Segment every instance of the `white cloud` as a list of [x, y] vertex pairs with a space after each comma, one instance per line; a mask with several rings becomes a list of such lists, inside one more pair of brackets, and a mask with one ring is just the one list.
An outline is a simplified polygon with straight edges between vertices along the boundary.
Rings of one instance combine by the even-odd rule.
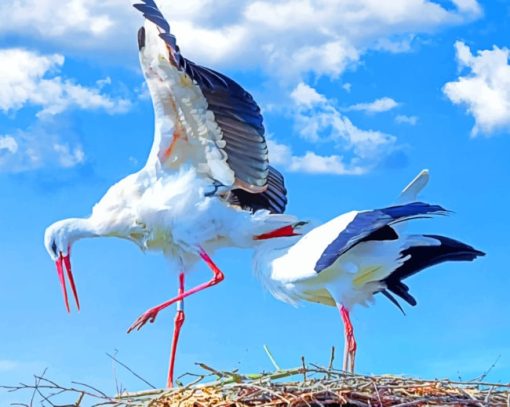
[[365, 173], [367, 169], [357, 166], [349, 166], [344, 163], [343, 157], [338, 155], [322, 156], [310, 151], [301, 156], [294, 155], [292, 149], [288, 146], [269, 139], [268, 144], [270, 155], [270, 162], [274, 165], [284, 166], [288, 171], [295, 172], [315, 174], [353, 175], [359, 175]]
[[476, 15], [480, 15], [482, 12], [481, 8], [477, 1], [478, 0], [452, 0], [453, 3], [458, 7], [459, 11], [470, 14]]
[[309, 86], [302, 82], [300, 82], [297, 87], [293, 90], [291, 94], [291, 98], [297, 106], [307, 107], [308, 108], [312, 107], [317, 104], [324, 103], [326, 102], [326, 98], [322, 95], [318, 93], [315, 89]]
[[65, 125], [64, 120], [59, 119], [58, 123], [50, 120], [41, 121], [27, 130], [19, 130], [13, 135], [0, 137], [0, 173], [17, 173], [48, 168], [58, 168], [69, 169], [83, 164], [86, 160], [85, 154], [81, 145], [78, 141], [78, 137], [74, 135], [73, 129]]
[[372, 102], [366, 103], [361, 103], [350, 106], [348, 110], [358, 111], [362, 111], [368, 113], [378, 113], [385, 112], [391, 110], [395, 108], [400, 104], [393, 99], [388, 97], [383, 97]]
[[34, 106], [39, 109], [35, 124], [25, 131], [19, 130], [9, 135], [0, 136], [0, 172], [9, 172], [14, 173], [49, 167], [64, 168], [73, 168], [85, 162], [85, 154], [80, 144], [76, 141], [78, 137], [72, 137], [69, 128], [61, 128], [66, 125], [66, 118], [59, 117], [58, 123], [52, 120], [54, 116], [70, 109], [93, 110], [102, 110], [111, 114], [126, 112], [131, 105], [128, 99], [116, 98], [104, 93], [104, 88], [112, 83], [110, 78], [99, 79], [91, 88], [59, 75], [65, 60], [61, 54], [45, 55], [19, 48], [10, 49], [0, 49], [0, 112], [8, 113], [15, 112], [28, 106]]
[[12, 154], [16, 153], [18, 149], [18, 145], [14, 137], [10, 136], [6, 135], [8, 136], [0, 136], [0, 152], [5, 149], [8, 153]]
[[100, 41], [113, 33], [119, 23], [113, 12], [116, 7], [122, 13], [123, 8], [129, 6], [128, 2], [107, 0], [103, 1], [71, 0], [60, 2], [53, 0], [12, 0], [2, 2], [0, 6], [0, 19], [2, 23], [1, 32], [16, 32], [38, 38], [42, 37], [48, 40], [53, 40], [71, 45], [75, 41], [76, 46], [82, 47], [92, 41], [100, 46]]
[[20, 48], [12, 48], [10, 49], [0, 49], [0, 110], [7, 112], [16, 111], [27, 105], [34, 105], [40, 107], [39, 116], [50, 116], [58, 114], [70, 108], [74, 107], [86, 110], [96, 110], [101, 109], [111, 113], [125, 112], [130, 107], [130, 102], [124, 98], [116, 99], [100, 92], [105, 83], [100, 83], [97, 88], [86, 87], [76, 83], [70, 79], [61, 78], [58, 73], [65, 60], [61, 54], [43, 55]]
[[[266, 0], [190, 0], [185, 2], [158, 2], [169, 19], [184, 54], [205, 64], [224, 65], [257, 65], [283, 78], [296, 77], [303, 73], [337, 76], [349, 65], [355, 63], [367, 49], [380, 49], [393, 52], [405, 51], [409, 46], [409, 39], [418, 33], [430, 32], [448, 26], [472, 20], [482, 14], [477, 0], [452, 0], [452, 7], [447, 8], [431, 0], [394, 0], [385, 2], [370, 0], [282, 0], [277, 2]], [[0, 5], [0, 34], [14, 33], [63, 46], [72, 51], [107, 51], [109, 55], [125, 55], [127, 49], [136, 52], [136, 30], [143, 22], [142, 16], [124, 0], [71, 0], [64, 2], [53, 0], [5, 0]]]
[[85, 159], [85, 155], [81, 146], [77, 146], [71, 147], [66, 144], [56, 143], [53, 145], [53, 149], [57, 154], [60, 165], [65, 168], [71, 168], [83, 163]]
[[401, 53], [410, 51], [412, 47], [412, 43], [415, 37], [415, 34], [409, 34], [400, 39], [398, 38], [382, 38], [376, 41], [374, 49], [378, 50], [385, 51], [392, 53]]
[[201, 18], [191, 12], [181, 20], [172, 12], [173, 4], [161, 3], [161, 7], [172, 20], [179, 42], [184, 53], [205, 63], [238, 65], [243, 64], [251, 66], [257, 64], [273, 75], [288, 81], [299, 81], [306, 72], [337, 77], [349, 66], [357, 63], [366, 50], [375, 49], [393, 52], [402, 52], [410, 49], [410, 43], [417, 33], [429, 32], [454, 24], [460, 24], [478, 17], [481, 12], [475, 0], [458, 0], [453, 10], [448, 10], [435, 2], [427, 0], [396, 0], [389, 2], [380, 2], [372, 0], [284, 0], [277, 2], [266, 0], [241, 0], [236, 3], [237, 7], [232, 12], [224, 5], [232, 5], [232, 1], [215, 2], [221, 4], [222, 12], [216, 14], [205, 12], [210, 0], [196, 0], [203, 5], [197, 8]]
[[0, 360], [0, 372], [10, 372], [16, 370], [19, 366], [20, 368], [20, 363], [15, 361], [9, 360]]
[[508, 60], [510, 51], [506, 48], [499, 48], [494, 46], [492, 50], [483, 50], [474, 55], [466, 44], [460, 41], [455, 44], [457, 60], [460, 68], [466, 68], [470, 71], [464, 76], [459, 76], [456, 81], [444, 84], [443, 91], [453, 103], [466, 106], [468, 112], [474, 116], [475, 124], [472, 131], [473, 136], [481, 132], [488, 135], [497, 130], [503, 130], [510, 131], [510, 67]]
[[[367, 51], [400, 52], [408, 50], [416, 34], [433, 32], [445, 27], [466, 22], [478, 17], [481, 11], [476, 0], [453, 0], [451, 7], [429, 0], [396, 0], [385, 2], [370, 0], [224, 0], [190, 0], [183, 2], [162, 2], [158, 3], [169, 20], [184, 55], [202, 64], [219, 68], [227, 66], [264, 70], [273, 85], [278, 84], [287, 96], [290, 89], [294, 89], [296, 129], [303, 138], [333, 143], [346, 154], [323, 156], [310, 152], [294, 159], [293, 168], [307, 170], [320, 167], [325, 163], [337, 173], [350, 173], [371, 168], [395, 143], [394, 137], [380, 132], [359, 129], [328, 100], [310, 87], [298, 89], [297, 85], [306, 77], [323, 75], [336, 78], [348, 68], [357, 65]], [[143, 22], [143, 16], [124, 0], [70, 0], [62, 3], [55, 0], [6, 0], [0, 3], [0, 35], [13, 34], [24, 39], [30, 38], [50, 49], [59, 49], [58, 54], [42, 55], [27, 52], [22, 62], [7, 69], [0, 58], [0, 111], [14, 111], [28, 105], [40, 107], [39, 116], [44, 120], [69, 108], [100, 109], [112, 113], [124, 111], [129, 107], [129, 101], [106, 94], [104, 88], [109, 79], [85, 87], [59, 73], [65, 61], [60, 52], [98, 59], [98, 55], [125, 60], [136, 56], [136, 30]], [[80, 152], [70, 143], [66, 154], [61, 148], [60, 154], [69, 158], [56, 162], [59, 166], [80, 161]], [[37, 163], [38, 151], [25, 146], [21, 138], [15, 135], [21, 151]], [[47, 156], [55, 155], [54, 145], [67, 145], [58, 138], [47, 144]]]
[[396, 142], [395, 137], [381, 132], [370, 130], [363, 130], [357, 127], [335, 107], [334, 102], [317, 92], [317, 90], [302, 82], [291, 92], [291, 99], [294, 103], [293, 114], [296, 132], [305, 140], [318, 146], [326, 144], [331, 145], [343, 154], [320, 155], [312, 151], [307, 151], [302, 155], [296, 155], [290, 146], [283, 145], [273, 140], [269, 140], [270, 162], [285, 166], [289, 171], [313, 173], [350, 174], [356, 175], [365, 173], [371, 169], [394, 150]]
[[418, 121], [418, 117], [416, 116], [401, 115], [397, 115], [395, 118], [395, 122], [399, 124], [407, 124], [412, 126], [416, 125]]

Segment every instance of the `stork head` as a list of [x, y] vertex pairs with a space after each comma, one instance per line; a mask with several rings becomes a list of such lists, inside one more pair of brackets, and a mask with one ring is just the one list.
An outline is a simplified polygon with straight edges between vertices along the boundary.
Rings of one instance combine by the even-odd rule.
[[84, 234], [84, 230], [82, 226], [83, 220], [79, 219], [66, 219], [57, 222], [48, 227], [45, 232], [44, 242], [46, 249], [56, 266], [59, 280], [62, 290], [67, 311], [70, 312], [70, 308], [67, 293], [64, 271], [65, 268], [78, 310], [80, 309], [79, 301], [75, 285], [71, 267], [71, 261], [70, 257], [72, 244]]

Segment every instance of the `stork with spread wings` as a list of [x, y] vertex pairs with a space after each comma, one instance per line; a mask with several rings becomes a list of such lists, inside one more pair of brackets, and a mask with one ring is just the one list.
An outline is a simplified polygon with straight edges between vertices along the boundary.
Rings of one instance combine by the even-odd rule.
[[[143, 314], [128, 330], [139, 329], [148, 322], [153, 322], [160, 311], [174, 303], [178, 303], [168, 380], [169, 387], [173, 382], [173, 366], [180, 329], [184, 321], [183, 298], [223, 281], [224, 275], [208, 255], [215, 249], [221, 247], [253, 247], [259, 240], [295, 234], [295, 228], [303, 225], [294, 218], [283, 214], [287, 203], [286, 191], [282, 175], [269, 165], [262, 115], [258, 106], [250, 94], [234, 81], [222, 74], [196, 64], [183, 57], [167, 22], [153, 0], [145, 0], [134, 6], [143, 13], [146, 20], [138, 35], [141, 66], [151, 94], [155, 115], [153, 146], [144, 168], [114, 184], [94, 207], [89, 217], [66, 219], [53, 224], [46, 230], [45, 245], [56, 266], [66, 305], [69, 310], [64, 271], [66, 271], [78, 308], [79, 303], [71, 268], [70, 255], [71, 247], [77, 240], [88, 237], [117, 237], [131, 240], [144, 250], [160, 251], [168, 258], [177, 261], [180, 267], [178, 295]], [[185, 273], [201, 258], [214, 273], [212, 280], [185, 291]]]

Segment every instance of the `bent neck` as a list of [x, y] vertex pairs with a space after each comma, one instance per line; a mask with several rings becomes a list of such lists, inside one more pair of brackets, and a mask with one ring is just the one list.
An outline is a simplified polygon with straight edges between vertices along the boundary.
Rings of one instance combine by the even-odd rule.
[[97, 237], [101, 235], [98, 229], [90, 219], [91, 218], [70, 218], [63, 221], [62, 227], [65, 233], [70, 244], [74, 243], [78, 240], [85, 238]]

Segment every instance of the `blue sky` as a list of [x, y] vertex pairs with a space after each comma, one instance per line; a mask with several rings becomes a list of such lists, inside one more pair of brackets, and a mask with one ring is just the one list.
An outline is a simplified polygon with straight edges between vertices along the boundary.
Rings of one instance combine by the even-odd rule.
[[[473, 263], [441, 265], [413, 277], [409, 284], [419, 303], [404, 316], [381, 296], [373, 307], [355, 309], [353, 316], [359, 345], [358, 372], [472, 378], [481, 374], [501, 355], [489, 379], [510, 381], [509, 273], [507, 269], [508, 235], [510, 123], [509, 7], [505, 1], [457, 0], [453, 1], [399, 0], [390, 3], [347, 0], [223, 1], [199, 0], [179, 3], [167, 0], [159, 3], [172, 24], [184, 55], [226, 73], [242, 83], [263, 106], [272, 161], [286, 176], [290, 200], [288, 212], [320, 222], [352, 209], [368, 209], [393, 203], [399, 191], [423, 168], [431, 169], [431, 181], [422, 198], [454, 210], [452, 217], [417, 223], [412, 230], [443, 234], [468, 242], [489, 255]], [[127, 335], [125, 330], [141, 312], [174, 294], [178, 281], [161, 256], [144, 254], [129, 242], [101, 239], [79, 242], [73, 250], [73, 263], [83, 311], [66, 315], [53, 265], [42, 246], [43, 230], [52, 222], [66, 217], [87, 215], [109, 186], [142, 166], [152, 143], [152, 109], [137, 61], [136, 30], [143, 20], [125, 0], [74, 0], [63, 4], [54, 0], [6, 0], [0, 6], [0, 214], [2, 272], [0, 276], [0, 384], [25, 381], [48, 366], [50, 376], [63, 382], [73, 380], [91, 383], [113, 392], [115, 375], [105, 352], [118, 352], [118, 357], [156, 385], [164, 385], [174, 311], [166, 312], [141, 332]], [[261, 347], [267, 343], [282, 367], [299, 365], [302, 354], [310, 361], [326, 364], [331, 346], [343, 347], [342, 325], [335, 309], [307, 304], [297, 310], [270, 297], [251, 274], [251, 252], [225, 249], [213, 257], [227, 275], [225, 282], [186, 301], [187, 318], [177, 363], [177, 372], [194, 371], [194, 362], [205, 362], [219, 369], [254, 371], [272, 368]], [[118, 370], [118, 378], [130, 391], [145, 387], [127, 374]], [[190, 285], [210, 278], [202, 265], [189, 278]], [[20, 399], [2, 395], [4, 401]]]

